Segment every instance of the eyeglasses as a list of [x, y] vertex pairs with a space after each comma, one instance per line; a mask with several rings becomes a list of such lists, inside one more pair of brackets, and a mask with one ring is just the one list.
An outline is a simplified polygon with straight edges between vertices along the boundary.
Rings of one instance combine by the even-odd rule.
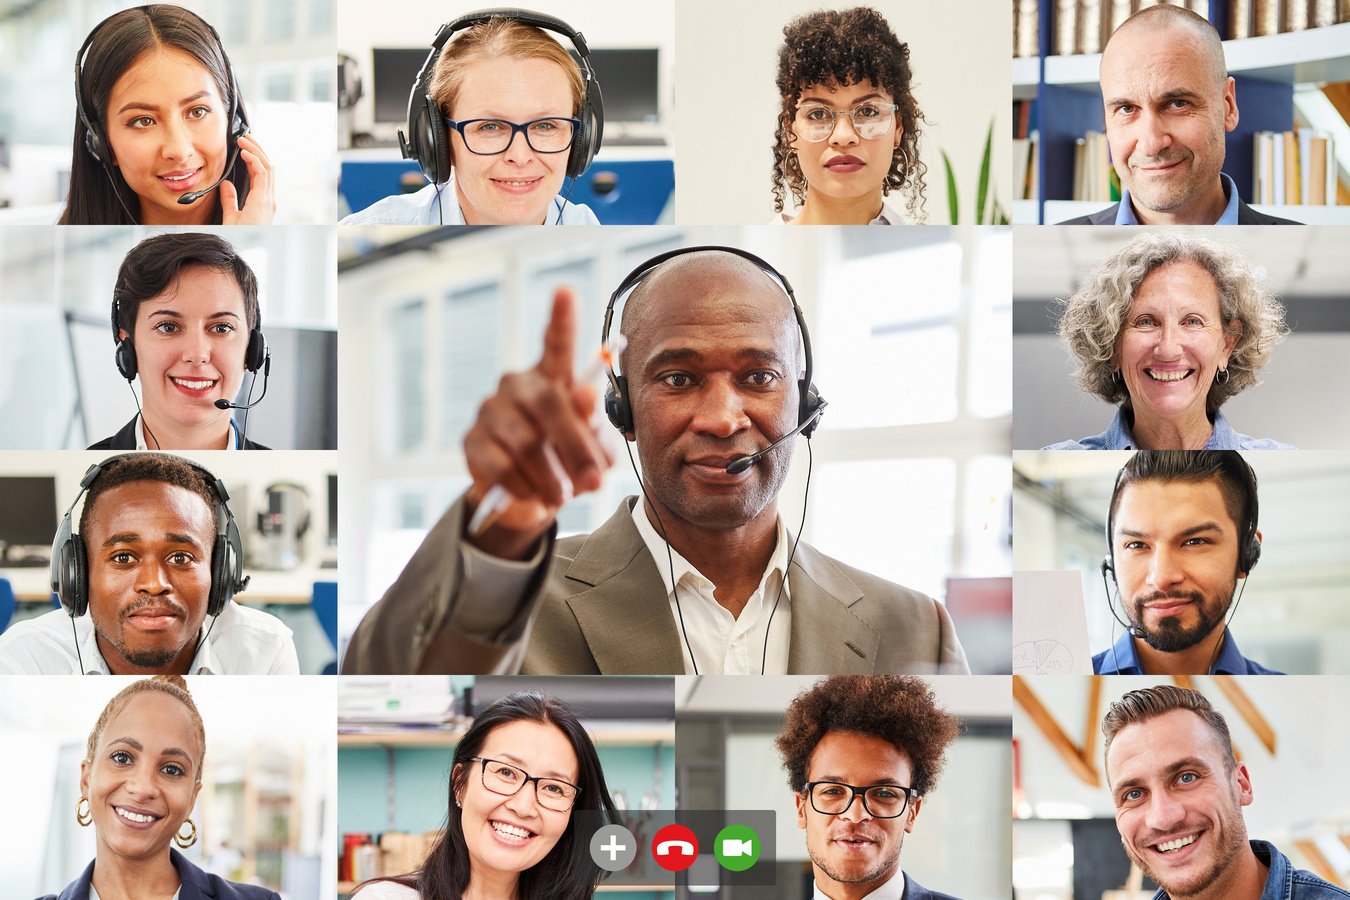
[[870, 140], [882, 137], [889, 132], [893, 124], [898, 105], [867, 102], [847, 110], [837, 110], [821, 104], [808, 104], [798, 108], [795, 118], [795, 130], [798, 136], [806, 141], [816, 143], [828, 140], [834, 132], [838, 117], [843, 115], [848, 117], [859, 138]]
[[907, 808], [911, 796], [918, 795], [913, 789], [896, 785], [874, 785], [863, 787], [834, 782], [819, 781], [807, 783], [805, 789], [809, 796], [812, 807], [819, 813], [827, 815], [841, 815], [851, 806], [855, 797], [861, 794], [864, 810], [875, 818], [893, 818], [903, 815]]
[[519, 124], [500, 119], [483, 118], [459, 121], [443, 118], [445, 124], [459, 133], [469, 151], [479, 155], [493, 155], [507, 151], [517, 132], [524, 133], [528, 146], [537, 153], [547, 154], [563, 152], [570, 148], [577, 130], [581, 124], [579, 119], [562, 117], [547, 117]]
[[468, 761], [482, 763], [482, 784], [488, 790], [499, 795], [510, 796], [516, 795], [526, 783], [534, 782], [537, 802], [542, 806], [553, 811], [565, 812], [571, 809], [580, 790], [577, 786], [560, 779], [532, 776], [520, 768], [488, 758], [474, 757]]

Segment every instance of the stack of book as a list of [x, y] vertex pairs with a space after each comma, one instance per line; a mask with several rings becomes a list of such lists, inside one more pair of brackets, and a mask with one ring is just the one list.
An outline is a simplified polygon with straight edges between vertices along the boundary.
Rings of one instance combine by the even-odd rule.
[[1167, 4], [1185, 7], [1208, 19], [1210, 0], [1105, 0], [1055, 0], [1052, 53], [1059, 55], [1090, 54], [1100, 53], [1111, 33], [1133, 13], [1150, 6]]
[[1073, 200], [1115, 202], [1121, 198], [1119, 179], [1111, 164], [1108, 144], [1105, 133], [1090, 130], [1081, 138], [1075, 139]]
[[1299, 128], [1292, 131], [1281, 132], [1261, 131], [1254, 135], [1255, 154], [1253, 195], [1257, 203], [1272, 205], [1335, 205], [1337, 201], [1335, 156], [1333, 138], [1328, 133], [1307, 128]]
[[1014, 28], [1013, 45], [1015, 58], [1029, 58], [1039, 56], [1039, 5], [1038, 0], [1013, 0], [1013, 24]]
[[1039, 191], [1038, 174], [1039, 134], [1036, 121], [1036, 101], [1031, 99], [1013, 101], [1014, 138], [1012, 143], [1014, 200], [1029, 200], [1037, 198]]
[[1237, 39], [1302, 30], [1313, 27], [1322, 27], [1350, 20], [1350, 0], [1230, 0], [1228, 11], [1228, 26], [1226, 38]]

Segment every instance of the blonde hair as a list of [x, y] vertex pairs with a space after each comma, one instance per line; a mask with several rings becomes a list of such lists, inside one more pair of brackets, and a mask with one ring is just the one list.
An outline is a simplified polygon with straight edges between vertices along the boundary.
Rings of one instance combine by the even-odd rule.
[[122, 711], [132, 698], [138, 694], [153, 692], [167, 694], [182, 703], [188, 710], [201, 753], [198, 758], [194, 775], [196, 783], [200, 784], [205, 750], [204, 724], [198, 710], [189, 693], [185, 679], [179, 675], [159, 675], [133, 682], [113, 697], [105, 707], [88, 737], [85, 762], [92, 763], [98, 743], [110, 720]]
[[560, 66], [568, 79], [573, 97], [573, 114], [580, 112], [585, 92], [585, 85], [578, 65], [567, 51], [541, 29], [509, 18], [495, 16], [486, 21], [466, 29], [446, 45], [437, 61], [430, 87], [430, 94], [443, 115], [450, 117], [468, 67], [483, 58], [504, 57], [522, 60], [536, 58], [552, 61]]

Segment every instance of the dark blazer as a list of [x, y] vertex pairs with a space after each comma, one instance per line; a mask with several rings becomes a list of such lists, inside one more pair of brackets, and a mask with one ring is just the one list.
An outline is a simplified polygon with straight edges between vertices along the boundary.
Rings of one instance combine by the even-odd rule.
[[[135, 431], [136, 419], [135, 417], [113, 436], [102, 440], [89, 446], [87, 450], [102, 450], [135, 451], [137, 444], [137, 439]], [[244, 449], [249, 450], [270, 450], [270, 448], [245, 438]]]
[[943, 893], [928, 890], [918, 883], [906, 871], [906, 888], [902, 900], [958, 900], [960, 899]]
[[[263, 887], [233, 883], [225, 880], [216, 875], [207, 873], [194, 865], [175, 850], [170, 847], [170, 858], [179, 875], [181, 883], [180, 900], [280, 900], [280, 896], [274, 891]], [[88, 900], [95, 862], [91, 862], [81, 876], [65, 888], [60, 895], [48, 895], [38, 900]]]
[[[1254, 210], [1239, 197], [1238, 225], [1298, 225], [1302, 223], [1263, 214]], [[1093, 214], [1064, 221], [1057, 224], [1066, 225], [1114, 225], [1120, 204], [1118, 202], [1108, 208]]]
[[[667, 674], [684, 672], [680, 635], [658, 567], [632, 520], [632, 496], [595, 533], [556, 540], [551, 533], [525, 597], [501, 599], [517, 611], [513, 620], [491, 643], [473, 639], [466, 613], [456, 607], [454, 590], [461, 579], [460, 541], [465, 528], [466, 502], [461, 497], [432, 529], [399, 577], [356, 629], [343, 660], [343, 673], [393, 674], [429, 671], [460, 674], [478, 672], [541, 674]], [[838, 562], [801, 542], [788, 577], [792, 607], [788, 669], [793, 674], [856, 674], [970, 672], [947, 609], [929, 597]]]

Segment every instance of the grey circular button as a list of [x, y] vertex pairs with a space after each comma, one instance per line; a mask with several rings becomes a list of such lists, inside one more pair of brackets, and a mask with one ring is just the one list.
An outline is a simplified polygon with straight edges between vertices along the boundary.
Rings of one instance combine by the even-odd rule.
[[609, 872], [617, 872], [626, 869], [633, 861], [637, 852], [637, 843], [630, 831], [619, 825], [606, 825], [597, 830], [590, 840], [589, 846], [592, 859], [602, 869]]

